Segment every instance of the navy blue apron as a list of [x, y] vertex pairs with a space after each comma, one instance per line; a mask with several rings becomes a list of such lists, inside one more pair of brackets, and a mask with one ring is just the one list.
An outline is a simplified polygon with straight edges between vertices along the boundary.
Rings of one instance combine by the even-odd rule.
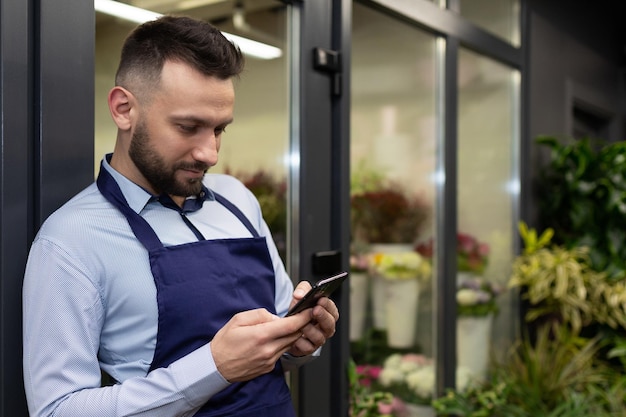
[[[215, 334], [236, 313], [250, 309], [265, 308], [275, 315], [275, 275], [265, 239], [261, 237], [241, 211], [223, 197], [215, 193], [216, 200], [234, 214], [246, 227], [254, 237], [228, 239], [206, 240], [165, 247], [145, 220], [129, 207], [117, 183], [105, 168], [101, 167], [97, 182], [98, 187], [103, 196], [125, 215], [135, 235], [148, 251], [152, 274], [157, 288], [158, 328], [156, 347], [151, 369], [164, 367], [211, 341]], [[199, 417], [235, 416], [242, 417], [296, 417], [281, 365], [277, 363], [273, 371], [249, 381], [234, 383], [212, 397], [195, 415]]]

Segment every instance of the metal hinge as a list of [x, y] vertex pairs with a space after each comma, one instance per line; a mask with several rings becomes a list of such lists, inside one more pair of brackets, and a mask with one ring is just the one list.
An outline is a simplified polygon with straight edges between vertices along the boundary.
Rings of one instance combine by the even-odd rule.
[[342, 76], [341, 53], [338, 51], [316, 47], [313, 51], [314, 56], [313, 59], [313, 65], [315, 70], [326, 73], [331, 77], [331, 94], [334, 96], [340, 96], [342, 91]]

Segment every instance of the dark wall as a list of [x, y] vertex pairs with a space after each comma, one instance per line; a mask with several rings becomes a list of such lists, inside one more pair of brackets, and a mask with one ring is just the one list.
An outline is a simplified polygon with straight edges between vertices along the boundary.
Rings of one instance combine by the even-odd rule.
[[30, 244], [42, 221], [65, 201], [93, 180], [93, 92], [94, 14], [92, 2], [77, 2], [73, 0], [56, 0], [52, 2], [42, 2], [34, 0], [0, 1], [0, 416], [22, 417], [28, 415], [22, 381], [21, 289], [25, 265]]
[[[619, 0], [601, 0], [594, 2], [575, 0], [528, 0], [527, 62], [528, 100], [528, 125], [526, 143], [529, 148], [528, 172], [533, 179], [547, 158], [547, 150], [533, 145], [534, 138], [540, 135], [554, 135], [560, 137], [592, 136], [613, 141], [623, 140], [625, 136], [626, 91], [625, 84], [626, 54], [626, 26], [623, 22], [626, 17], [626, 2]], [[536, 217], [536, 205], [531, 197], [525, 203], [530, 222]]]

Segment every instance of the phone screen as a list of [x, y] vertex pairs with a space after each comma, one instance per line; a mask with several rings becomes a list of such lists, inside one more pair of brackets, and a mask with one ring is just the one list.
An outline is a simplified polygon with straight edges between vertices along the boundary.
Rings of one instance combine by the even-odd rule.
[[323, 279], [316, 283], [302, 299], [290, 309], [286, 316], [290, 316], [306, 309], [314, 307], [317, 303], [318, 299], [322, 297], [328, 297], [338, 288], [339, 288], [348, 275], [346, 271], [328, 278]]

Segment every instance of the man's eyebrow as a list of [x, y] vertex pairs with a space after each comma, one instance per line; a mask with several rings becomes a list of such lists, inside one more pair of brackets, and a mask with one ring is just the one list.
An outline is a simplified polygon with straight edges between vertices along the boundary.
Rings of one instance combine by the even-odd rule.
[[[170, 116], [170, 120], [174, 122], [190, 122], [198, 125], [209, 126], [215, 124], [211, 119], [208, 119], [190, 115], [183, 115], [181, 116]], [[221, 126], [225, 126], [233, 123], [234, 119], [235, 118], [231, 118], [226, 120], [216, 125]]]

